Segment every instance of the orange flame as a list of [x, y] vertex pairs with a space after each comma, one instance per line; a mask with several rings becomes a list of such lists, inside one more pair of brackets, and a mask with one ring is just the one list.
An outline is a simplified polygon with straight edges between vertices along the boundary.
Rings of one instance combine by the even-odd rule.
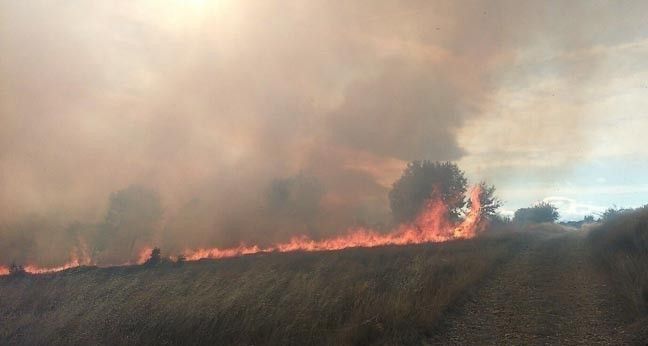
[[448, 208], [441, 200], [435, 199], [428, 201], [422, 213], [411, 223], [401, 225], [391, 232], [385, 234], [369, 229], [361, 228], [353, 229], [344, 235], [318, 241], [311, 239], [304, 235], [291, 238], [288, 242], [280, 243], [270, 247], [262, 248], [255, 246], [241, 246], [223, 249], [216, 248], [206, 249], [188, 250], [186, 256], [187, 260], [212, 259], [224, 258], [264, 252], [319, 251], [328, 251], [356, 247], [372, 247], [390, 245], [401, 245], [448, 241], [454, 239], [465, 239], [475, 237], [482, 226], [480, 210], [481, 206], [480, 202], [481, 188], [477, 186], [471, 190], [470, 196], [472, 208], [464, 220], [458, 225], [453, 225], [448, 219]]
[[[351, 229], [347, 234], [323, 240], [313, 240], [304, 235], [292, 237], [289, 241], [263, 248], [256, 245], [251, 246], [241, 245], [237, 247], [221, 249], [214, 248], [187, 250], [185, 256], [187, 261], [194, 261], [202, 259], [216, 259], [236, 257], [243, 255], [268, 252], [317, 251], [328, 251], [359, 247], [373, 247], [391, 245], [402, 245], [441, 242], [456, 239], [466, 239], [475, 237], [484, 227], [481, 216], [481, 188], [477, 186], [470, 191], [471, 209], [462, 222], [458, 224], [452, 223], [448, 218], [448, 207], [441, 199], [432, 199], [427, 202], [424, 209], [413, 222], [401, 225], [387, 233], [380, 233], [374, 230], [363, 228]], [[39, 274], [56, 272], [91, 263], [86, 251], [76, 251], [71, 254], [71, 260], [67, 263], [57, 267], [44, 268], [33, 265], [25, 265], [25, 271], [32, 274]], [[137, 264], [144, 264], [152, 252], [152, 247], [145, 247], [139, 252]], [[6, 267], [0, 266], [0, 275], [7, 275], [10, 270]], [[78, 252], [83, 259], [79, 260]], [[133, 264], [128, 262], [123, 265]]]
[[147, 261], [150, 256], [151, 252], [152, 252], [153, 248], [148, 246], [146, 246], [139, 252], [138, 256], [138, 260], [137, 258], [136, 264], [143, 264]]
[[78, 259], [74, 259], [60, 266], [54, 267], [49, 267], [45, 268], [34, 265], [26, 265], [24, 268], [25, 272], [32, 274], [41, 274], [57, 272], [72, 268], [78, 267], [82, 264]]
[[[78, 267], [82, 265], [88, 265], [92, 263], [92, 262], [87, 250], [75, 248], [71, 253], [69, 261], [59, 266], [51, 267], [41, 267], [37, 265], [31, 264], [24, 266], [25, 272], [31, 274], [43, 274], [57, 272], [72, 268]], [[9, 274], [9, 269], [5, 267], [0, 267], [0, 275], [5, 275]]]
[[471, 207], [470, 211], [460, 226], [454, 230], [454, 236], [457, 238], [473, 238], [481, 231], [485, 225], [482, 221], [481, 207], [481, 196], [482, 192], [481, 187], [477, 184], [471, 191], [470, 195]]

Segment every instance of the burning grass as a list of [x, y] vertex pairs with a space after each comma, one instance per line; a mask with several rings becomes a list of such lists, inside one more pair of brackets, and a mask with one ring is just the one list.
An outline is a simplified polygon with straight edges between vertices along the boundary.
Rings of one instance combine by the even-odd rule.
[[145, 342], [154, 344], [173, 343], [242, 344], [310, 344], [411, 343], [424, 339], [433, 332], [444, 312], [497, 265], [512, 255], [520, 242], [521, 235], [498, 235], [443, 243], [367, 249], [359, 248], [330, 252], [265, 253], [216, 261], [204, 260], [177, 266], [165, 264], [154, 267], [77, 268], [53, 274], [0, 278], [0, 341], [11, 343], [71, 343], [80, 344]]
[[[308, 252], [323, 251], [332, 251], [344, 249], [361, 247], [366, 248], [390, 245], [405, 245], [442, 242], [459, 239], [467, 239], [475, 237], [486, 225], [482, 218], [481, 207], [481, 195], [483, 191], [480, 184], [471, 189], [470, 200], [471, 207], [464, 219], [459, 222], [451, 222], [448, 216], [449, 212], [447, 204], [439, 197], [429, 199], [417, 217], [412, 222], [400, 224], [390, 232], [384, 233], [365, 228], [350, 229], [347, 233], [333, 238], [318, 240], [313, 240], [304, 235], [293, 236], [289, 241], [266, 247], [240, 245], [232, 248], [207, 248], [186, 250], [182, 256], [189, 261], [195, 261], [203, 259], [221, 259], [259, 253], [286, 252], [304, 251]], [[41, 274], [57, 272], [84, 265], [90, 265], [95, 264], [85, 251], [72, 251], [70, 262], [54, 267], [43, 267], [32, 264], [27, 265], [23, 268], [28, 274]], [[141, 249], [136, 263], [141, 264], [146, 261], [153, 247], [146, 246]], [[0, 276], [10, 274], [4, 267], [0, 267]], [[84, 254], [82, 260], [76, 253]], [[133, 263], [127, 262], [121, 265], [128, 265]]]

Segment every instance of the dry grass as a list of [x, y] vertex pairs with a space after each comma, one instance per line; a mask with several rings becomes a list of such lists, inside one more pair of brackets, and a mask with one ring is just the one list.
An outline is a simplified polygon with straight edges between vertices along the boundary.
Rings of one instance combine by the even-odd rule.
[[626, 301], [628, 310], [632, 312], [638, 320], [648, 318], [648, 207], [643, 207], [632, 211], [628, 211], [606, 218], [602, 223], [591, 230], [589, 237], [590, 238], [596, 261], [606, 270]]
[[513, 255], [521, 237], [508, 234], [440, 244], [370, 249], [355, 249], [333, 252], [254, 255], [235, 259], [189, 263], [179, 267], [164, 263], [154, 268], [136, 267], [76, 269], [53, 275], [18, 278], [0, 278], [0, 343], [53, 344], [128, 344], [135, 343], [158, 344], [398, 344], [419, 342], [433, 333], [442, 314], [470, 288], [487, 275], [495, 266]]

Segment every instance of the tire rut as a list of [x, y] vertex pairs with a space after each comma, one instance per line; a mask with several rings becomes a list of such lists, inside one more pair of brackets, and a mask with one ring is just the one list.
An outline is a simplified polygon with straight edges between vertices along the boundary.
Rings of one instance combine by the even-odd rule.
[[530, 345], [563, 344], [625, 344], [632, 343], [622, 328], [627, 321], [612, 287], [607, 284], [602, 276], [591, 265], [583, 234], [570, 232], [532, 241], [515, 257], [503, 266], [476, 292], [461, 306], [447, 316], [438, 335], [431, 340], [431, 344], [448, 345], [478, 345], [501, 344]]

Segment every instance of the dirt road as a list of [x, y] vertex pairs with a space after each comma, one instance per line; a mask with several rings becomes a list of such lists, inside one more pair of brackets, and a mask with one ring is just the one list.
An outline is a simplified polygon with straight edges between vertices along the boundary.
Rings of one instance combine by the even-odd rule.
[[437, 337], [431, 340], [431, 344], [448, 345], [478, 345], [501, 344], [529, 345], [580, 344], [633, 344], [639, 342], [623, 332], [624, 314], [613, 289], [593, 267], [586, 248], [586, 240], [582, 233], [571, 232], [539, 238], [529, 242], [514, 259], [504, 265], [497, 271], [464, 303], [448, 314]]

